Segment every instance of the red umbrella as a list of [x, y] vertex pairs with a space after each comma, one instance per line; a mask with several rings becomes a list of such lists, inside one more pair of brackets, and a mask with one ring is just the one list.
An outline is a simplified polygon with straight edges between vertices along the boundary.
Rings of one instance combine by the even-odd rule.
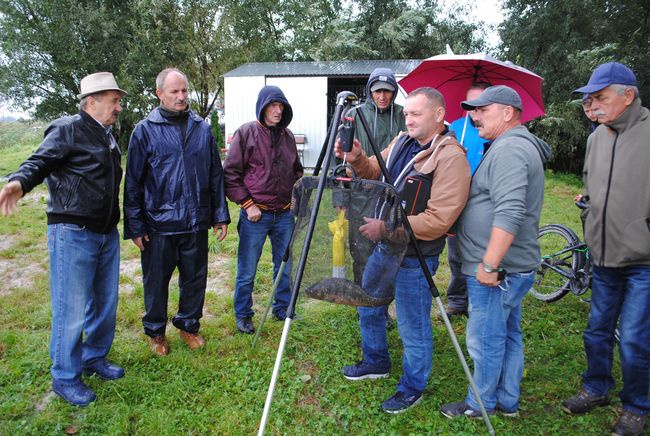
[[524, 68], [508, 62], [503, 62], [483, 53], [462, 55], [442, 55], [434, 56], [424, 60], [412, 71], [398, 82], [407, 93], [422, 86], [434, 87], [444, 95], [446, 103], [446, 118], [450, 123], [464, 115], [460, 102], [465, 100], [467, 90], [473, 82], [487, 82], [493, 85], [506, 85], [517, 91], [523, 102], [522, 123], [545, 114], [541, 91], [542, 78], [534, 73]]

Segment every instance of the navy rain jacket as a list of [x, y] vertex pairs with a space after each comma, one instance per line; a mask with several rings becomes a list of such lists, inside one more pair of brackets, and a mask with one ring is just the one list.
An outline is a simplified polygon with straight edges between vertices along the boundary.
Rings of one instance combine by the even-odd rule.
[[189, 233], [207, 229], [215, 224], [229, 223], [230, 219], [225, 196], [222, 165], [210, 127], [201, 117], [190, 111], [184, 138], [178, 125], [171, 123], [162, 116], [159, 108], [155, 108], [146, 119], [137, 124], [130, 139], [126, 172], [124, 199], [124, 239], [130, 239], [147, 234], [167, 235]]

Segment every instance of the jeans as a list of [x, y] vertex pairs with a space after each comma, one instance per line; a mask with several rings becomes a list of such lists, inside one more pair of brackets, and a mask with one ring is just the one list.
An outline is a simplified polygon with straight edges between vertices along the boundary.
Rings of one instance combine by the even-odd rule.
[[83, 366], [104, 357], [109, 353], [114, 337], [118, 295], [119, 263], [120, 256], [118, 231], [115, 227], [107, 234], [96, 233], [76, 224], [50, 224], [48, 228], [48, 247], [50, 258], [50, 278], [52, 313], [52, 333], [50, 342], [51, 372], [53, 379], [64, 382], [72, 382], [80, 377]]
[[448, 236], [446, 240], [448, 253], [448, 261], [451, 275], [447, 291], [447, 298], [449, 310], [450, 309], [466, 311], [468, 303], [467, 288], [465, 277], [461, 271], [462, 263], [458, 247], [456, 236]]
[[[386, 324], [387, 310], [388, 305], [372, 307], [358, 307], [360, 329], [362, 340], [363, 359], [378, 370], [387, 372], [391, 365], [387, 342]], [[365, 264], [361, 281], [362, 288], [370, 295], [376, 298], [382, 298], [389, 294], [394, 293], [395, 279], [400, 266], [401, 256], [390, 252], [390, 248], [380, 243], [375, 248]]]
[[169, 288], [169, 284], [174, 270], [178, 267], [179, 273], [179, 306], [178, 311], [172, 320], [172, 324], [178, 329], [191, 333], [199, 332], [205, 297], [207, 278], [208, 248], [208, 229], [195, 232], [171, 235], [149, 235], [149, 242], [144, 241], [145, 249], [141, 253], [141, 258], [143, 274], [145, 313], [142, 319], [145, 332], [150, 337], [164, 335], [166, 331]]
[[614, 385], [612, 374], [614, 331], [618, 321], [620, 333], [619, 349], [623, 379], [623, 388], [620, 393], [623, 408], [637, 414], [646, 415], [650, 410], [650, 402], [648, 398], [650, 367], [650, 266], [639, 265], [619, 268], [593, 266], [593, 281], [589, 322], [583, 335], [587, 360], [587, 369], [583, 374], [583, 386], [587, 391], [600, 395], [606, 395]]
[[[266, 238], [270, 238], [272, 250], [272, 259], [274, 267], [274, 282], [278, 272], [291, 237], [294, 223], [291, 211], [280, 211], [274, 212], [262, 211], [261, 219], [256, 222], [249, 221], [246, 213], [243, 209], [240, 214], [238, 226], [239, 239], [238, 252], [238, 264], [234, 302], [235, 316], [240, 319], [254, 316], [252, 293], [258, 264]], [[286, 264], [281, 278], [278, 285], [273, 303], [273, 314], [283, 314], [287, 309], [289, 304], [291, 291], [290, 284], [291, 258]]]
[[[467, 349], [474, 363], [474, 373], [473, 378], [485, 407], [489, 411], [494, 410], [498, 403], [504, 411], [513, 412], [519, 408], [520, 386], [524, 368], [523, 340], [521, 327], [522, 301], [532, 285], [535, 277], [535, 270], [525, 273], [511, 273], [496, 287], [483, 286], [472, 276], [466, 276], [469, 299], [469, 315], [466, 334]], [[466, 403], [474, 410], [480, 410], [472, 388], [468, 388]]]
[[[402, 363], [403, 373], [396, 389], [408, 395], [420, 395], [424, 390], [432, 368], [433, 346], [433, 338], [431, 320], [432, 293], [428, 283], [416, 257], [405, 256], [397, 274], [395, 286], [396, 296], [396, 309], [398, 321], [398, 331], [404, 347]], [[430, 256], [425, 258], [430, 274], [434, 275], [438, 267], [438, 256]]]

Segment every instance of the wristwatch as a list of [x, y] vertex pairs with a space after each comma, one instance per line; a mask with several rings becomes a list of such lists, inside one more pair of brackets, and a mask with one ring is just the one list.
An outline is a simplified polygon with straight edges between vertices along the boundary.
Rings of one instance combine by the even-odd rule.
[[482, 262], [484, 272], [489, 273], [495, 273], [499, 271], [499, 269], [498, 267], [494, 267], [488, 263]]

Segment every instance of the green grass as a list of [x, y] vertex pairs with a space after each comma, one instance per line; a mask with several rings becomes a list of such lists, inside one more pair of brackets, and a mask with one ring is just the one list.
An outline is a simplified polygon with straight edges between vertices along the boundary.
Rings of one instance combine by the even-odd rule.
[[[211, 235], [211, 261], [217, 256], [226, 256], [225, 295], [208, 291], [201, 328], [208, 345], [195, 353], [185, 347], [172, 327], [168, 328], [171, 352], [165, 359], [152, 356], [142, 332], [143, 293], [141, 279], [122, 275], [116, 337], [110, 358], [126, 368], [126, 378], [106, 383], [93, 377], [84, 379], [97, 392], [98, 400], [87, 408], [75, 408], [50, 394], [48, 345], [50, 316], [44, 200], [36, 195], [21, 202], [19, 215], [0, 220], [1, 245], [0, 260], [12, 271], [23, 272], [29, 264], [34, 271], [28, 286], [8, 289], [3, 275], [0, 301], [0, 434], [50, 434], [66, 432], [84, 434], [252, 434], [259, 424], [283, 323], [268, 321], [256, 350], [251, 350], [251, 337], [236, 333], [232, 304], [237, 247], [236, 224], [238, 209], [230, 209], [233, 219], [227, 239], [220, 243]], [[292, 324], [267, 428], [268, 434], [463, 434], [486, 433], [486, 428], [481, 421], [443, 419], [438, 410], [443, 402], [461, 400], [468, 386], [443, 323], [434, 317], [435, 350], [432, 374], [422, 404], [407, 413], [391, 417], [379, 411], [379, 404], [393, 393], [401, 371], [401, 344], [396, 329], [388, 332], [393, 368], [390, 379], [370, 382], [349, 383], [342, 378], [340, 368], [360, 358], [360, 342], [355, 308], [300, 298], [298, 310], [303, 319]], [[577, 390], [585, 363], [581, 334], [588, 316], [588, 306], [571, 294], [555, 304], [543, 304], [528, 296], [524, 302], [523, 325], [526, 349], [526, 369], [522, 387], [521, 418], [515, 419], [492, 418], [498, 434], [602, 434], [607, 432], [620, 402], [585, 416], [569, 417], [560, 410], [560, 401]], [[564, 222], [579, 230], [578, 210], [573, 207], [571, 198], [581, 190], [578, 178], [548, 173], [543, 223]], [[11, 125], [0, 125], [0, 170], [11, 172], [35, 147], [42, 132], [30, 136]], [[268, 245], [259, 267], [255, 298], [258, 316], [272, 286], [272, 266]], [[312, 248], [315, 262], [327, 266], [328, 240], [321, 234]], [[122, 263], [138, 263], [138, 251], [130, 241], [122, 241]], [[435, 280], [442, 292], [446, 287], [449, 274], [444, 254]], [[170, 293], [169, 315], [173, 314], [178, 301], [178, 286], [173, 280]], [[465, 320], [454, 321], [454, 328], [464, 349]], [[620, 387], [619, 367], [614, 370]], [[38, 187], [36, 193], [45, 193], [45, 187]]]

